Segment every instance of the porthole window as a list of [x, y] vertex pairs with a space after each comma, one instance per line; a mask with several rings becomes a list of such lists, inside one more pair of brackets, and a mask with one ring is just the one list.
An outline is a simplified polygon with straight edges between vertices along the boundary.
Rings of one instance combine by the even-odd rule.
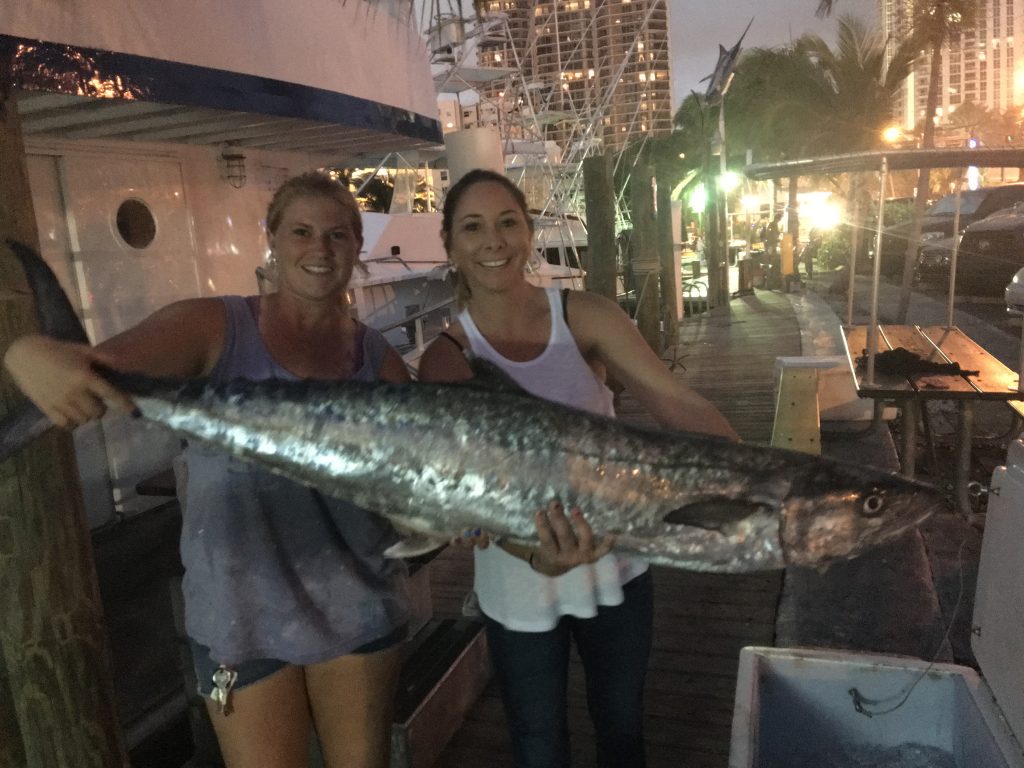
[[155, 220], [148, 206], [141, 200], [133, 198], [124, 201], [118, 208], [116, 216], [116, 224], [118, 232], [126, 244], [133, 248], [141, 250], [149, 246], [155, 237], [156, 229]]

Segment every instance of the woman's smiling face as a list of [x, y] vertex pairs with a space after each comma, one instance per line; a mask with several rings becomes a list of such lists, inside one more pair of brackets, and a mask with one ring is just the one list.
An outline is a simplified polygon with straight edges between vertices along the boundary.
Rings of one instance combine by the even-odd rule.
[[351, 215], [337, 200], [323, 196], [303, 196], [296, 199], [284, 210], [279, 225], [270, 240], [277, 263], [279, 288], [315, 300], [341, 295], [348, 286], [362, 244], [354, 230]]
[[533, 234], [529, 219], [514, 196], [498, 182], [482, 181], [466, 189], [453, 212], [451, 230], [446, 233], [446, 244], [450, 260], [466, 279], [472, 292], [478, 289], [496, 291], [506, 290], [524, 280], [524, 268], [532, 248]]

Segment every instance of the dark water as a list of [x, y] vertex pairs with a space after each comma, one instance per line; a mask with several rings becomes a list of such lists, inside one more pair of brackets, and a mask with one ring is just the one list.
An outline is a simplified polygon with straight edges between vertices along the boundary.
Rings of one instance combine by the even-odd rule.
[[910, 743], [906, 743], [891, 747], [883, 747], [872, 745], [837, 744], [824, 750], [792, 754], [765, 762], [760, 768], [959, 768], [952, 753], [936, 747]]

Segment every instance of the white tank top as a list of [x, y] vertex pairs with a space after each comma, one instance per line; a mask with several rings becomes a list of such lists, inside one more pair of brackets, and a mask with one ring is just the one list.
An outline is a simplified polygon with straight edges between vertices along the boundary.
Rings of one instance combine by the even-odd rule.
[[[481, 610], [489, 617], [515, 631], [541, 632], [553, 629], [562, 615], [590, 618], [596, 616], [598, 605], [614, 606], [623, 603], [622, 585], [646, 571], [647, 563], [610, 554], [593, 564], [579, 566], [559, 577], [546, 577], [532, 570], [526, 562], [509, 554], [496, 545], [484, 550], [475, 550], [475, 569], [474, 586]], [[480, 333], [467, 310], [463, 310], [458, 317], [473, 354], [498, 366], [525, 390], [541, 398], [608, 416], [614, 416], [612, 393], [596, 375], [583, 358], [564, 318], [558, 288], [547, 288], [552, 328], [546, 348], [538, 357], [526, 362], [511, 361], [499, 354]]]

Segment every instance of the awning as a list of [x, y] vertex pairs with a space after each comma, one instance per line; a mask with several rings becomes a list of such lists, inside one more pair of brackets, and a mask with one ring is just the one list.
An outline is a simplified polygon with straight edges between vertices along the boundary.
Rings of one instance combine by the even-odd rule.
[[950, 149], [914, 149], [861, 152], [780, 162], [748, 165], [744, 170], [745, 175], [751, 180], [763, 180], [852, 172], [879, 171], [883, 157], [887, 160], [888, 171], [926, 168], [975, 167], [1024, 167], [1024, 148], [978, 148], [971, 149], [964, 148]]
[[242, 147], [307, 152], [332, 161], [356, 157], [381, 158], [390, 152], [440, 148], [443, 143], [425, 43], [407, 19], [368, 1], [309, 0], [296, 6], [269, 0], [226, 0], [200, 5], [159, 0], [109, 0], [100, 8], [82, 3], [51, 3], [31, 0], [13, 5], [0, 21], [0, 91], [16, 93], [24, 135], [43, 138], [121, 140], [208, 145], [236, 144]]

